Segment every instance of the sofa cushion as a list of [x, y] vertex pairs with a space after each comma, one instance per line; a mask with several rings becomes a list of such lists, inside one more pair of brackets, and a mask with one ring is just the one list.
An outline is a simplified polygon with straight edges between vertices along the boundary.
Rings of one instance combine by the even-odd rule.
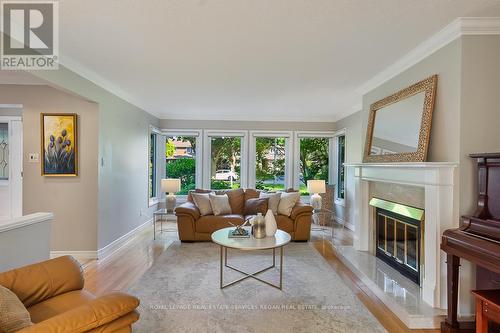
[[268, 208], [271, 209], [275, 216], [276, 215], [278, 214], [278, 207], [280, 200], [281, 196], [281, 192], [271, 193], [260, 192], [260, 198], [269, 198], [269, 203]]
[[0, 285], [0, 332], [10, 333], [15, 332], [24, 328], [32, 325], [29, 313], [23, 304], [16, 295], [10, 290]]
[[31, 306], [28, 310], [34, 323], [38, 323], [45, 320], [67, 311], [73, 309], [90, 301], [95, 298], [92, 294], [84, 290], [78, 290], [65, 293], [48, 299], [42, 302], [35, 305]]
[[211, 204], [209, 197], [209, 193], [191, 193], [193, 200], [195, 204], [198, 208], [202, 216], [209, 215], [213, 214], [213, 212]]
[[298, 192], [288, 192], [290, 193], [282, 192], [278, 207], [278, 214], [284, 215], [286, 216], [290, 216], [293, 208], [299, 200], [300, 198], [300, 193]]
[[294, 228], [294, 220], [290, 219], [288, 216], [280, 215], [275, 216], [275, 217], [277, 224], [278, 229], [282, 230], [286, 232], [291, 233], [295, 231]]
[[237, 225], [243, 224], [244, 220], [242, 215], [236, 214], [232, 214], [228, 215], [223, 215], [219, 216], [209, 215], [203, 216], [195, 222], [195, 231], [199, 233], [211, 233], [217, 230], [224, 228], [231, 227], [231, 223]]
[[194, 190], [190, 190], [188, 193], [187, 199], [185, 199], [189, 202], [194, 202], [193, 198], [192, 197], [192, 193], [210, 193], [214, 192], [212, 190], [200, 189], [196, 189]]
[[231, 208], [232, 213], [235, 214], [243, 214], [244, 207], [245, 201], [245, 194], [244, 190], [240, 188], [241, 189], [221, 190], [217, 191], [216, 194], [227, 194]]
[[269, 200], [269, 198], [252, 198], [254, 199], [250, 199], [246, 200], [245, 205], [244, 215], [257, 215], [259, 212], [263, 215], [267, 212]]
[[209, 198], [213, 213], [213, 215], [217, 216], [222, 215], [227, 215], [232, 213], [231, 207], [229, 203], [228, 195], [226, 194], [218, 195], [210, 193]]
[[261, 191], [253, 189], [246, 189], [245, 192], [244, 201], [248, 200], [249, 199], [255, 198], [259, 198], [259, 195]]

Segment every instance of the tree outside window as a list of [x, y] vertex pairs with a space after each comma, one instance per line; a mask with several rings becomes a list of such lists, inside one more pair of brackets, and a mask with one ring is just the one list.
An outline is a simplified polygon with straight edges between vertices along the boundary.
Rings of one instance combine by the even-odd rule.
[[269, 137], [257, 137], [255, 141], [256, 143], [256, 188], [258, 189], [270, 191], [283, 190], [285, 189], [285, 138]]
[[241, 175], [240, 171], [241, 165], [241, 137], [211, 137], [211, 189], [231, 189], [240, 188]]
[[182, 136], [168, 136], [166, 142], [166, 174], [167, 178], [181, 179], [181, 191], [177, 194], [186, 195], [191, 190], [196, 189], [196, 137]]
[[156, 139], [157, 135], [153, 133], [151, 133], [149, 143], [150, 148], [149, 153], [149, 198], [153, 198], [156, 197], [156, 157]]
[[307, 188], [307, 180], [325, 180], [328, 185], [329, 177], [329, 138], [300, 138], [300, 173], [299, 177], [300, 183], [300, 189], [301, 195], [308, 195]]
[[345, 135], [340, 135], [342, 136], [338, 136], [337, 141], [337, 183], [336, 192], [337, 190], [336, 197], [339, 199], [344, 199], [345, 195], [345, 169], [344, 165], [345, 159]]

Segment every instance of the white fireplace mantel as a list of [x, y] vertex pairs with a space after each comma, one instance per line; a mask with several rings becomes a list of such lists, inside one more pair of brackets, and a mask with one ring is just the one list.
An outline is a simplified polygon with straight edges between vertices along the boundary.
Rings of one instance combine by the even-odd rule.
[[355, 227], [354, 246], [357, 251], [371, 251], [373, 232], [373, 209], [369, 204], [369, 182], [383, 182], [423, 187], [425, 192], [424, 249], [424, 270], [421, 284], [423, 301], [436, 308], [446, 308], [446, 270], [445, 255], [440, 249], [441, 236], [444, 230], [450, 228], [458, 226], [458, 196], [456, 182], [458, 163], [442, 162], [426, 162], [422, 163], [346, 163], [345, 167], [354, 169], [354, 221]]

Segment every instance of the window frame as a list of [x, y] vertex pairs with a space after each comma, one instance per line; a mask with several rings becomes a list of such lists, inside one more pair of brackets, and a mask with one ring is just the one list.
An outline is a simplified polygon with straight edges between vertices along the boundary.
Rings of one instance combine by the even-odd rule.
[[249, 188], [255, 188], [256, 182], [256, 138], [285, 138], [285, 189], [292, 187], [293, 183], [293, 131], [261, 131], [253, 130], [249, 132], [249, 146], [248, 169], [248, 184]]
[[344, 135], [344, 165], [346, 160], [347, 144], [347, 131], [345, 127], [343, 129], [336, 131], [334, 141], [335, 141], [334, 148], [334, 158], [335, 160], [333, 165], [334, 167], [334, 182], [335, 186], [334, 195], [334, 203], [337, 205], [345, 206], [346, 191], [347, 187], [346, 184], [346, 180], [347, 180], [345, 167], [343, 165], [344, 171], [344, 198], [338, 198], [338, 178], [339, 170], [340, 164], [339, 166], [338, 143], [338, 138]]
[[241, 138], [240, 145], [240, 188], [248, 188], [248, 130], [204, 130], [203, 133], [203, 182], [203, 188], [207, 189], [211, 189], [211, 137], [237, 137]]
[[[162, 129], [161, 132], [165, 137], [165, 141], [168, 137], [177, 136], [195, 137], [196, 139], [195, 167], [195, 188], [201, 188], [203, 184], [203, 131], [200, 129]], [[187, 195], [177, 195], [176, 197], [182, 202], [183, 202], [187, 199]]]
[[[148, 201], [148, 207], [154, 206], [159, 203], [159, 185], [158, 168], [158, 144], [159, 132], [154, 126], [150, 126], [148, 134], [148, 143], [147, 166], [147, 173], [148, 195], [147, 193]], [[152, 182], [153, 191], [152, 196], [150, 196], [149, 189], [150, 182], [149, 173], [149, 165], [151, 161], [151, 155], [152, 145], [154, 145], [153, 158], [154, 159], [153, 163], [152, 178], [151, 182]], [[153, 135], [155, 139], [153, 143], [153, 141]]]
[[[334, 147], [335, 131], [296, 131], [294, 137], [294, 167], [294, 176], [293, 180], [294, 188], [300, 189], [300, 139], [305, 138], [329, 138], [329, 148], [328, 152], [329, 156], [328, 161], [328, 184], [334, 184], [334, 180], [333, 176], [334, 170], [331, 169], [334, 164], [334, 153], [335, 155]], [[302, 195], [303, 198], [308, 196]]]

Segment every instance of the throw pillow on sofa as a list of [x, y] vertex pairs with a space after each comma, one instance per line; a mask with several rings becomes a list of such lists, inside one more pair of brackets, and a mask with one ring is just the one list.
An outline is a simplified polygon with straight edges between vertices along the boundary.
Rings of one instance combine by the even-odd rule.
[[7, 333], [15, 332], [24, 328], [32, 325], [30, 315], [26, 308], [16, 295], [11, 290], [0, 285], [0, 331]]
[[268, 205], [268, 209], [271, 209], [274, 214], [277, 215], [278, 213], [278, 208], [282, 192], [272, 193], [267, 193], [261, 192], [259, 196], [259, 198], [268, 198], [269, 200]]
[[214, 213], [213, 212], [209, 196], [209, 193], [191, 193], [192, 198], [194, 203], [200, 211], [200, 215], [204, 216], [207, 215], [211, 215]]
[[256, 215], [260, 213], [263, 215], [265, 215], [268, 209], [268, 206], [269, 198], [252, 198], [254, 199], [250, 199], [246, 200], [245, 204], [244, 215]]
[[227, 215], [232, 213], [231, 207], [229, 203], [229, 199], [227, 194], [219, 195], [214, 194], [210, 193], [209, 198], [213, 213], [215, 216], [222, 215]]
[[284, 215], [286, 216], [290, 216], [293, 208], [296, 205], [300, 198], [300, 192], [282, 192], [278, 207], [278, 214]]

